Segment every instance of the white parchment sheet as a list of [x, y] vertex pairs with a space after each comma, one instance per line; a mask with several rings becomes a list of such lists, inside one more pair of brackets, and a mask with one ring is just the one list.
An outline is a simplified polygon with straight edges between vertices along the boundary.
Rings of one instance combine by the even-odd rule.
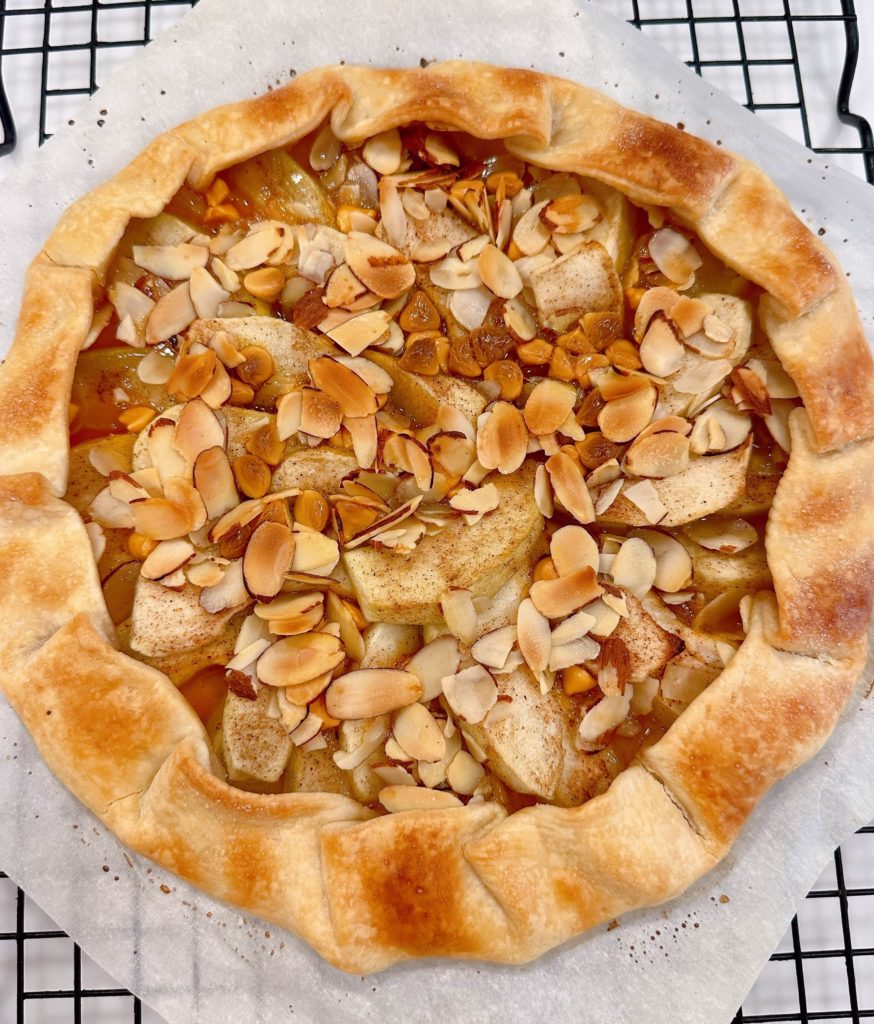
[[[349, 977], [326, 965], [291, 935], [218, 903], [123, 849], [49, 774], [9, 706], [0, 703], [0, 863], [93, 958], [174, 1024], [301, 1022], [518, 1022], [537, 1019], [595, 1024], [718, 1024], [729, 1021], [779, 939], [792, 913], [842, 838], [874, 817], [874, 700], [864, 700], [862, 686], [825, 750], [764, 799], [724, 863], [681, 898], [666, 906], [629, 915], [613, 931], [602, 928], [524, 968], [441, 962], [408, 963], [369, 978]], [[256, 94], [314, 66], [338, 62], [418, 66], [419, 60], [462, 57], [532, 67], [576, 78], [627, 104], [748, 155], [775, 177], [814, 230], [822, 230], [852, 278], [870, 338], [874, 302], [874, 190], [804, 150], [725, 98], [636, 31], [583, 2], [524, 0], [384, 3], [380, 0], [204, 0], [188, 18], [131, 62], [81, 110], [74, 126], [61, 132], [3, 184], [0, 199], [0, 352], [11, 340], [24, 271], [64, 207], [119, 169], [158, 132], [211, 106]]]

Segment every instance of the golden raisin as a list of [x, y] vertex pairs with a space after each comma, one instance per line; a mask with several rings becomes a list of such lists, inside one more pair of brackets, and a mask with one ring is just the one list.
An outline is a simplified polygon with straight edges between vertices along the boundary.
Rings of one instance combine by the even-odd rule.
[[581, 666], [572, 666], [562, 671], [562, 687], [566, 695], [571, 695], [588, 692], [598, 686], [597, 680], [590, 672]]
[[440, 372], [436, 341], [433, 336], [421, 336], [408, 342], [402, 355], [399, 360], [399, 366], [406, 371], [424, 375], [433, 376]]
[[292, 314], [292, 320], [295, 326], [307, 330], [311, 330], [327, 316], [329, 311], [322, 300], [323, 292], [322, 288], [313, 288], [304, 293], [294, 306]]
[[519, 361], [525, 365], [536, 366], [547, 364], [551, 358], [554, 346], [542, 338], [536, 338], [531, 341], [518, 345], [516, 349], [516, 354]]
[[241, 350], [241, 355], [245, 356], [245, 361], [236, 367], [236, 373], [239, 379], [245, 383], [257, 388], [269, 380], [274, 371], [274, 365], [272, 357], [267, 350], [259, 346], [247, 346]]
[[244, 278], [244, 287], [254, 297], [272, 302], [278, 297], [284, 287], [286, 278], [282, 271], [277, 267], [268, 266], [251, 271]]
[[577, 357], [574, 366], [574, 373], [578, 384], [583, 388], [587, 388], [592, 386], [591, 379], [589, 373], [590, 369], [605, 368], [610, 365], [609, 359], [605, 355], [598, 353], [587, 353]]
[[314, 490], [304, 490], [294, 500], [294, 517], [297, 522], [314, 530], [321, 532], [328, 523], [329, 515], [329, 506], [327, 500], [318, 492]]
[[553, 352], [549, 365], [548, 376], [563, 381], [570, 381], [574, 379], [574, 362], [566, 350], [562, 348], [556, 347]]
[[621, 336], [623, 329], [623, 321], [620, 314], [609, 312], [592, 312], [584, 314], [580, 321], [587, 337], [599, 352], [613, 341]]
[[576, 414], [576, 419], [579, 425], [586, 427], [593, 427], [597, 426], [598, 420], [598, 415], [606, 404], [598, 389], [594, 387], [585, 397]]
[[[255, 527], [254, 522], [241, 526], [235, 526], [220, 540], [219, 545], [220, 555], [225, 558], [232, 559], [241, 557], [244, 553]], [[248, 458], [247, 455], [240, 458]], [[238, 480], [238, 487], [242, 490], [240, 486]]]
[[149, 407], [138, 407], [140, 406], [127, 409], [120, 413], [118, 417], [120, 423], [124, 425], [130, 433], [139, 433], [154, 419], [157, 414], [155, 410]]
[[611, 459], [618, 459], [623, 447], [609, 440], [599, 430], [586, 435], [586, 437], [575, 445], [579, 460], [587, 469], [595, 469]]
[[235, 378], [231, 378], [231, 394], [228, 400], [229, 404], [237, 406], [244, 406], [249, 404], [254, 400], [255, 392], [251, 386]]
[[157, 541], [135, 532], [132, 532], [128, 538], [128, 548], [132, 556], [138, 560], [143, 560], [154, 550], [157, 545]]
[[505, 326], [501, 325], [500, 327], [484, 326], [477, 328], [470, 332], [469, 338], [473, 353], [479, 365], [483, 368], [498, 360], [503, 360], [513, 348], [514, 341], [512, 336]]
[[186, 354], [179, 357], [172, 373], [166, 384], [166, 391], [172, 396], [187, 399], [198, 397], [211, 381], [216, 367], [216, 353], [211, 349], [198, 354]]
[[617, 369], [634, 370], [641, 369], [642, 365], [637, 348], [631, 341], [620, 339], [611, 343], [603, 353]]
[[252, 454], [247, 454], [239, 457], [233, 462], [232, 469], [238, 489], [249, 498], [259, 498], [264, 496], [269, 489], [272, 477], [270, 469], [266, 463]]
[[594, 346], [579, 326], [572, 330], [559, 335], [555, 343], [561, 348], [575, 355], [586, 353], [595, 352]]
[[558, 573], [551, 558], [545, 556], [537, 562], [534, 568], [532, 576], [534, 581], [547, 580], [553, 580], [558, 578]]
[[236, 207], [230, 203], [225, 203], [209, 207], [206, 211], [203, 218], [205, 225], [210, 226], [217, 224], [232, 223], [240, 219], [240, 214]]
[[480, 377], [482, 369], [474, 354], [473, 347], [469, 335], [451, 342], [448, 360], [448, 369], [453, 373], [468, 377]]
[[284, 453], [284, 444], [279, 437], [276, 427], [272, 421], [261, 426], [247, 438], [245, 446], [247, 451], [271, 466], [277, 466], [280, 462]]
[[496, 381], [500, 387], [500, 398], [506, 401], [513, 401], [520, 395], [524, 381], [522, 371], [516, 362], [511, 360], [501, 360], [492, 363], [484, 370], [484, 379]]
[[500, 171], [490, 174], [486, 179], [486, 187], [488, 192], [495, 194], [501, 187], [505, 197], [509, 198], [513, 198], [521, 191], [523, 184], [521, 180], [515, 172], [509, 171]]
[[437, 330], [440, 326], [440, 317], [436, 308], [431, 300], [424, 291], [416, 289], [412, 294], [408, 302], [399, 316], [399, 324], [404, 331]]

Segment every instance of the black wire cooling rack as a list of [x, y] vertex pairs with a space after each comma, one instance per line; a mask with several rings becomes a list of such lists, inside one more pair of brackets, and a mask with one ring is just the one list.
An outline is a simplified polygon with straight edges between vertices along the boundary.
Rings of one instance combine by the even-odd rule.
[[[874, 185], [874, 137], [869, 123], [850, 110], [850, 96], [860, 47], [854, 0], [595, 0], [600, 5], [678, 52], [697, 73], [724, 88], [732, 80], [732, 94], [750, 109], [772, 121], [797, 118], [797, 134], [810, 149], [856, 161]], [[732, 1024], [807, 1024], [817, 1021], [858, 1024], [874, 1016], [874, 826], [861, 830], [834, 855], [834, 867], [804, 901], [785, 938]], [[98, 88], [105, 53], [143, 46], [169, 20], [186, 12], [198, 0], [0, 0], [0, 158], [17, 147], [15, 112], [9, 108], [2, 74], [13, 62], [29, 58], [40, 92], [38, 139], [42, 144], [82, 98]], [[0, 871], [0, 957], [7, 944], [14, 945], [16, 961], [15, 994], [0, 991], [0, 1024], [43, 1024], [48, 1021], [81, 1024], [141, 1024], [158, 1019], [126, 990], [109, 985], [78, 947], [60, 929], [32, 927], [31, 920], [42, 912]], [[830, 87], [840, 121], [850, 129], [849, 140], [821, 137], [807, 97], [798, 36], [812, 28], [824, 30], [841, 28], [846, 51]], [[64, 987], [45, 987], [31, 965], [50, 943], [66, 962], [69, 983]], [[56, 85], [58, 64], [76, 65], [77, 85]], [[123, 11], [139, 26], [136, 32], [113, 30], [112, 17]], [[17, 42], [16, 19], [29, 19], [29, 39]], [[63, 31], [76, 17], [80, 34]]]

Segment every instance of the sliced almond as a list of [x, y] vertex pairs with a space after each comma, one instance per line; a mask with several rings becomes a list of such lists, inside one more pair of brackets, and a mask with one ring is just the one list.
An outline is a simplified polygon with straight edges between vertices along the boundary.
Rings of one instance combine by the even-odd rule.
[[510, 625], [492, 631], [479, 638], [471, 647], [471, 655], [481, 664], [490, 668], [501, 669], [505, 664], [516, 639], [516, 630], [514, 626]]
[[395, 785], [382, 787], [379, 794], [379, 801], [389, 813], [398, 813], [406, 811], [420, 812], [426, 810], [441, 810], [463, 806], [461, 801], [451, 793], [443, 790], [432, 789], [420, 786]]
[[366, 382], [355, 372], [331, 357], [321, 357], [309, 361], [309, 372], [315, 386], [335, 400], [340, 407], [344, 416], [361, 417], [373, 414], [377, 411], [376, 396]]
[[558, 430], [566, 421], [572, 412], [576, 399], [576, 389], [572, 386], [550, 378], [537, 383], [529, 395], [524, 408], [524, 418], [529, 430], [536, 435], [548, 434]]
[[631, 692], [628, 688], [626, 694], [606, 696], [588, 711], [580, 723], [577, 742], [581, 749], [592, 752], [602, 749], [607, 743], [606, 735], [623, 722], [627, 715], [630, 707]]
[[591, 196], [583, 194], [571, 194], [558, 197], [550, 202], [542, 212], [541, 219], [548, 228], [559, 235], [568, 235], [586, 231], [593, 227], [603, 216], [600, 206]]
[[460, 655], [457, 638], [445, 635], [438, 637], [420, 649], [410, 660], [405, 667], [407, 671], [419, 679], [423, 688], [421, 700], [427, 702], [439, 696], [442, 692], [441, 679], [448, 674], [454, 674], [460, 662]]
[[353, 273], [372, 292], [382, 298], [392, 299], [401, 295], [415, 284], [415, 270], [407, 258], [397, 249], [371, 235], [358, 232], [350, 232], [346, 237], [343, 250], [346, 262]]
[[237, 559], [230, 562], [225, 569], [220, 582], [204, 589], [201, 593], [199, 603], [208, 613], [215, 614], [231, 608], [237, 608], [248, 603], [251, 599], [245, 585], [243, 576], [242, 559]]
[[473, 642], [477, 635], [478, 627], [478, 614], [474, 605], [471, 592], [463, 588], [450, 589], [443, 594], [440, 600], [440, 607], [450, 633], [464, 643], [469, 644]]
[[643, 480], [630, 486], [625, 487], [623, 493], [625, 497], [641, 510], [651, 524], [657, 524], [665, 517], [667, 510], [660, 499], [658, 493], [650, 480]]
[[[362, 724], [366, 727], [362, 733], [356, 733], [356, 737], [359, 741], [352, 749], [336, 751], [333, 756], [334, 763], [343, 770], [352, 771], [366, 760], [387, 738], [389, 731], [389, 716], [385, 714], [374, 718]], [[347, 726], [341, 726], [341, 739], [344, 738], [344, 730]]]
[[476, 459], [476, 446], [474, 441], [460, 432], [442, 432], [432, 436], [428, 441], [428, 449], [431, 454], [433, 461], [449, 475], [455, 477], [462, 477], [467, 471]]
[[205, 267], [209, 257], [209, 251], [206, 246], [183, 243], [178, 245], [136, 245], [132, 247], [133, 260], [141, 269], [167, 280], [185, 281], [189, 279], [195, 267]]
[[245, 582], [249, 592], [259, 599], [271, 598], [277, 594], [291, 565], [294, 548], [294, 538], [289, 528], [281, 523], [267, 521], [260, 524], [251, 536], [244, 555], [243, 564]]
[[582, 524], [593, 522], [596, 517], [590, 494], [583, 478], [582, 471], [574, 460], [564, 452], [559, 452], [551, 456], [545, 463], [555, 497], [559, 500], [566, 511]]
[[407, 671], [383, 668], [357, 669], [340, 676], [329, 687], [326, 696], [326, 709], [331, 716], [341, 720], [370, 718], [403, 708], [419, 700], [422, 694], [422, 685], [416, 676]]
[[637, 439], [631, 446], [625, 456], [625, 470], [634, 476], [652, 478], [664, 478], [681, 472], [689, 466], [690, 439], [676, 432], [659, 432]]
[[191, 300], [189, 284], [185, 281], [160, 298], [148, 318], [145, 335], [147, 345], [154, 345], [167, 340], [180, 333], [190, 326], [198, 315]]
[[306, 529], [298, 524], [294, 527], [295, 545], [291, 571], [319, 576], [330, 574], [339, 562], [339, 546], [335, 539], [313, 530]]
[[349, 658], [354, 661], [359, 662], [365, 657], [365, 644], [355, 617], [350, 609], [349, 605], [335, 594], [328, 592], [325, 599], [327, 619], [331, 622], [336, 623], [339, 628], [340, 637]]
[[586, 611], [579, 611], [564, 620], [552, 631], [551, 640], [553, 649], [559, 647], [572, 644], [584, 637], [593, 628], [597, 625], [597, 618]]
[[324, 304], [330, 308], [347, 307], [367, 293], [367, 288], [352, 272], [344, 262], [333, 271], [328, 281], [323, 297]]
[[582, 527], [570, 525], [561, 528], [552, 535], [550, 542], [550, 555], [559, 576], [566, 576], [589, 565], [596, 573], [598, 569], [599, 552], [597, 544], [589, 532]]
[[174, 502], [163, 498], [151, 498], [131, 505], [136, 532], [154, 540], [169, 540], [183, 537], [193, 529], [192, 519], [188, 510]]
[[691, 523], [685, 529], [686, 534], [703, 547], [727, 554], [733, 554], [744, 550], [758, 542], [758, 534], [754, 527], [744, 519], [736, 518], [724, 518], [713, 516], [703, 520]]
[[388, 439], [383, 448], [383, 460], [386, 466], [412, 474], [418, 487], [423, 491], [430, 490], [434, 480], [433, 465], [427, 448], [415, 438], [395, 433]]
[[652, 319], [658, 312], [662, 312], [669, 317], [674, 307], [680, 299], [678, 292], [674, 289], [666, 287], [656, 287], [645, 291], [642, 296], [635, 312], [634, 334], [638, 340], [643, 338]]
[[443, 693], [454, 715], [467, 723], [474, 724], [481, 722], [490, 709], [494, 706], [498, 698], [498, 689], [491, 674], [481, 665], [475, 665], [453, 674], [445, 676], [442, 680]]
[[196, 398], [185, 405], [176, 423], [173, 441], [176, 448], [185, 459], [189, 466], [193, 467], [198, 456], [203, 452], [215, 447], [223, 447], [225, 443], [225, 431], [213, 410], [202, 399]]
[[690, 241], [680, 233], [670, 228], [663, 228], [652, 235], [648, 244], [649, 255], [661, 273], [675, 284], [686, 284], [702, 263], [701, 258]]
[[195, 556], [195, 549], [187, 539], [175, 539], [160, 542], [146, 558], [142, 564], [141, 575], [147, 580], [159, 580], [175, 572], [190, 561]]
[[257, 673], [260, 681], [270, 686], [283, 687], [303, 685], [330, 672], [343, 662], [345, 656], [338, 638], [326, 633], [315, 632], [282, 639], [273, 644], [258, 660]]
[[415, 702], [400, 709], [395, 715], [392, 729], [395, 739], [409, 756], [420, 761], [432, 762], [441, 760], [446, 753], [446, 741], [442, 731], [435, 718], [422, 703]]
[[684, 348], [671, 321], [663, 312], [657, 310], [650, 320], [644, 337], [640, 345], [639, 356], [645, 370], [658, 377], [667, 377], [678, 369], [683, 359]]
[[526, 256], [533, 256], [543, 251], [550, 239], [550, 228], [542, 221], [541, 214], [549, 204], [549, 200], [544, 200], [532, 206], [519, 220], [513, 232], [512, 240], [521, 253]]
[[518, 340], [523, 342], [531, 340], [536, 336], [536, 322], [532, 313], [520, 298], [514, 298], [507, 302], [504, 308], [503, 317], [505, 325]]
[[477, 433], [477, 455], [479, 463], [487, 470], [496, 469], [504, 475], [514, 472], [521, 466], [527, 454], [528, 442], [528, 434], [522, 414], [516, 407], [507, 402], [499, 401], [494, 404]]
[[656, 560], [656, 570], [653, 586], [665, 593], [678, 593], [688, 585], [692, 577], [693, 565], [691, 557], [684, 546], [675, 537], [653, 530], [641, 530], [636, 533], [651, 547]]
[[670, 317], [683, 336], [687, 338], [692, 336], [703, 330], [705, 318], [711, 315], [710, 307], [700, 299], [693, 299], [686, 296], [680, 296], [670, 311]]
[[579, 666], [598, 657], [600, 649], [599, 644], [589, 636], [582, 636], [563, 644], [554, 643], [550, 652], [548, 666], [551, 672], [559, 672], [575, 666]]
[[390, 319], [385, 310], [372, 310], [349, 317], [339, 324], [327, 330], [328, 336], [338, 345], [352, 356], [357, 356], [369, 346], [377, 343], [389, 329]]
[[301, 392], [301, 413], [299, 429], [305, 433], [317, 438], [328, 439], [336, 435], [340, 428], [342, 421], [342, 411], [338, 403], [328, 395], [323, 392], [309, 388], [304, 388]]
[[479, 269], [478, 262], [472, 259], [466, 262], [454, 256], [450, 256], [432, 265], [429, 272], [431, 282], [438, 287], [451, 291], [479, 289], [483, 284]]
[[549, 655], [552, 645], [552, 637], [548, 619], [537, 608], [531, 598], [525, 598], [520, 604], [517, 614], [517, 638], [519, 649], [529, 668], [537, 675], [541, 673], [547, 668]]
[[447, 768], [446, 778], [451, 788], [457, 793], [465, 795], [472, 795], [485, 777], [485, 772], [481, 764], [467, 751], [459, 750]]
[[218, 518], [239, 504], [239, 499], [234, 476], [224, 447], [216, 446], [200, 453], [195, 460], [193, 471], [194, 484], [201, 496], [209, 519]]
[[554, 513], [554, 506], [552, 489], [548, 472], [544, 464], [538, 464], [535, 472], [534, 493], [535, 503], [541, 514], [546, 518], [551, 518]]
[[522, 281], [518, 271], [512, 261], [494, 245], [489, 244], [484, 247], [478, 258], [478, 268], [483, 285], [496, 295], [506, 299], [512, 299], [522, 291]]
[[675, 391], [683, 394], [698, 395], [708, 391], [721, 383], [732, 372], [732, 365], [727, 359], [718, 359], [714, 360], [702, 358], [681, 372], [671, 383]]
[[219, 306], [230, 298], [231, 293], [220, 285], [204, 266], [197, 266], [191, 271], [190, 286], [190, 296], [197, 315], [200, 319], [212, 319], [218, 316]]
[[657, 571], [656, 558], [650, 546], [641, 537], [633, 537], [624, 541], [612, 561], [611, 574], [615, 584], [628, 590], [637, 597], [641, 597], [653, 586]]
[[286, 240], [286, 228], [274, 222], [263, 226], [260, 230], [252, 229], [246, 237], [232, 246], [224, 256], [224, 263], [229, 270], [236, 272], [251, 269], [267, 263], [284, 247]]
[[372, 137], [365, 142], [362, 151], [362, 156], [366, 164], [379, 175], [395, 175], [400, 168], [402, 159], [402, 144], [399, 130], [393, 128]]
[[499, 500], [497, 487], [490, 483], [478, 488], [458, 491], [449, 499], [450, 506], [463, 513], [463, 517], [467, 525], [472, 526], [479, 522], [487, 513], [495, 510], [498, 506]]
[[537, 580], [531, 586], [530, 597], [538, 611], [548, 618], [561, 618], [574, 612], [591, 602], [605, 591], [598, 583], [595, 571], [589, 565], [566, 576], [551, 580]]
[[658, 395], [657, 389], [650, 383], [644, 388], [609, 402], [598, 413], [597, 421], [599, 429], [608, 440], [618, 443], [624, 443], [634, 438], [650, 421], [656, 406]]
[[729, 451], [741, 445], [747, 438], [752, 428], [750, 416], [737, 410], [733, 403], [726, 399], [720, 399], [707, 407], [695, 419], [690, 437], [690, 450], [696, 454]]
[[322, 610], [324, 602], [324, 596], [321, 592], [311, 591], [313, 592], [281, 594], [268, 602], [255, 604], [254, 614], [259, 619], [268, 621], [290, 619], [316, 608]]

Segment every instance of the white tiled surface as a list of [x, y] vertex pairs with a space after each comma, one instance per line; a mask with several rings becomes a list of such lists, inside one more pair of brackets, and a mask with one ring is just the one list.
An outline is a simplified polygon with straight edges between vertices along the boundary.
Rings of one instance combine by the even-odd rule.
[[[832, 111], [844, 46], [843, 28], [838, 24], [796, 22], [796, 39], [813, 142], [818, 146], [857, 146], [856, 130], [840, 124]], [[3, 78], [19, 132], [19, 148], [14, 156], [0, 159], [0, 178], [37, 146], [41, 56], [25, 54], [4, 60]], [[26, 990], [67, 991], [73, 987], [73, 943], [67, 938], [28, 939], [24, 982]], [[743, 1005], [746, 1015], [799, 1014], [787, 1023], [802, 1022], [794, 960], [770, 962]], [[808, 1013], [846, 1011], [850, 1005], [844, 956], [804, 959], [804, 977]], [[844, 950], [844, 933], [837, 898], [807, 899], [797, 913], [801, 949]], [[852, 108], [874, 123], [874, 0], [858, 0], [862, 44]], [[853, 837], [842, 848], [846, 887], [874, 889], [874, 834]], [[753, 67], [749, 73], [755, 102], [795, 102], [795, 82], [791, 67]], [[105, 0], [97, 14], [100, 39], [124, 41], [143, 36], [143, 12], [113, 7], [115, 0]], [[746, 55], [750, 59], [792, 56], [783, 23], [745, 26]], [[49, 88], [87, 87], [91, 73], [87, 53], [71, 52], [52, 55], [47, 78]], [[134, 1019], [131, 997], [81, 998], [82, 1024], [123, 1024]], [[17, 952], [15, 941], [0, 941], [0, 1024], [15, 1023]], [[697, 29], [701, 60], [736, 60], [740, 52], [733, 26], [703, 25]], [[848, 918], [854, 948], [874, 949], [874, 895], [849, 899]], [[50, 40], [53, 45], [75, 44], [91, 38], [91, 11], [71, 11], [54, 16]], [[72, 999], [28, 1000], [24, 1024], [69, 1024], [75, 1019]], [[42, 14], [6, 18], [6, 47], [41, 46], [44, 30]], [[692, 59], [688, 29], [684, 26], [647, 26], [647, 34], [684, 60]], [[855, 958], [858, 1007], [874, 1010], [874, 956]], [[746, 86], [740, 68], [706, 68], [704, 77], [743, 103]], [[15, 933], [18, 909], [13, 882], [0, 878], [0, 935]], [[138, 51], [137, 45], [99, 50], [93, 74], [98, 83]], [[117, 983], [85, 954], [81, 955], [81, 989], [115, 989]], [[686, 0], [638, 0], [643, 19], [676, 16], [685, 12]], [[50, 133], [74, 116], [80, 97], [53, 98], [46, 127]], [[183, 16], [189, 5], [182, 3], [151, 8], [152, 37]], [[797, 111], [761, 111], [770, 123], [803, 142]], [[25, 900], [24, 927], [27, 931], [56, 931], [56, 926], [32, 901]], [[782, 15], [785, 0], [736, 0], [742, 14]], [[732, 15], [735, 0], [692, 0], [697, 17]], [[795, 14], [835, 13], [837, 0], [793, 0]], [[631, 0], [594, 0], [598, 5], [623, 18], [632, 15]], [[6, 10], [42, 9], [46, 0], [6, 0]], [[858, 157], [837, 155], [834, 162], [863, 177], [862, 164]], [[834, 866], [827, 868], [814, 888], [825, 891], [836, 886]], [[84, 5], [82, 0], [52, 0], [53, 11]], [[142, 1024], [161, 1024], [161, 1018], [143, 1006]], [[776, 952], [789, 952], [794, 947], [789, 929]], [[831, 1019], [836, 1024], [852, 1024], [851, 1016]]]

